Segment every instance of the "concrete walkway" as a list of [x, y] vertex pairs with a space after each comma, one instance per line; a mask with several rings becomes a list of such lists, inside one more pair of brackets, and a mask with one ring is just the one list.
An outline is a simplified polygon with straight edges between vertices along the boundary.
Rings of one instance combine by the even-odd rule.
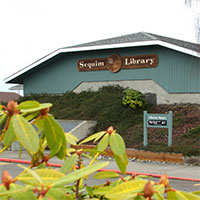
[[[148, 162], [130, 161], [128, 167], [127, 166], [127, 171], [139, 173], [156, 174], [161, 175], [166, 172], [167, 176], [170, 176], [193, 179], [199, 179], [200, 181], [200, 166], [190, 166], [185, 164], [183, 165], [179, 164], [165, 163], [166, 164], [155, 162]], [[24, 151], [23, 151], [20, 159], [18, 156], [19, 151], [8, 151], [8, 150], [3, 152], [0, 156], [0, 158], [4, 158], [15, 159], [31, 161], [29, 155]], [[101, 161], [107, 160], [110, 162], [109, 165], [105, 167], [105, 169], [118, 170], [118, 168], [114, 160], [112, 159], [108, 159], [108, 158]], [[51, 163], [62, 164], [64, 160], [59, 160], [57, 157], [53, 158], [48, 162]], [[89, 159], [85, 158], [83, 162], [87, 165], [90, 161]], [[45, 152], [48, 153], [48, 151]]]

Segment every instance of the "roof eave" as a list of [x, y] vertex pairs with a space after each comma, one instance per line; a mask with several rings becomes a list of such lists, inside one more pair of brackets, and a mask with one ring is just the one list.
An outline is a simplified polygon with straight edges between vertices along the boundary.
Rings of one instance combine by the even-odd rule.
[[99, 50], [104, 49], [121, 48], [132, 47], [143, 46], [158, 45], [162, 46], [175, 50], [200, 58], [200, 52], [193, 51], [182, 47], [158, 40], [154, 40], [152, 41], [148, 41], [134, 42], [115, 44], [104, 45], [94, 46], [79, 47], [71, 48], [62, 48], [55, 51], [42, 58], [30, 65], [12, 75], [4, 79], [5, 84], [6, 83], [10, 83], [10, 81], [14, 79], [18, 76], [19, 76], [33, 68], [48, 60], [61, 53], [73, 52], [84, 51]]

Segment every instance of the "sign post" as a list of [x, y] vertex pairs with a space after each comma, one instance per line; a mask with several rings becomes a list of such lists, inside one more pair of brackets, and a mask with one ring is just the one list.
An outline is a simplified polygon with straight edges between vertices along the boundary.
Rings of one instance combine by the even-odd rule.
[[168, 128], [168, 146], [171, 146], [172, 144], [172, 111], [168, 111], [170, 112], [167, 114], [150, 114], [146, 112], [148, 111], [144, 111], [144, 146], [147, 146], [148, 142], [148, 134], [147, 132], [148, 128]]

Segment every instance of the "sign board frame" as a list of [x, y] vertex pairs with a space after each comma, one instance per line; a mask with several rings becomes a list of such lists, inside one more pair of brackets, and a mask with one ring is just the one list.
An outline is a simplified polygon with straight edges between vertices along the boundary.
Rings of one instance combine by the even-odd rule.
[[128, 69], [147, 68], [156, 68], [158, 65], [159, 60], [157, 55], [155, 54], [145, 55], [125, 56], [120, 56], [116, 54], [112, 55], [107, 58], [102, 58], [84, 59], [78, 60], [77, 67], [80, 72], [89, 71], [93, 71], [108, 70], [115, 73], [122, 69]]
[[155, 114], [147, 113], [147, 111], [144, 111], [144, 142], [144, 146], [147, 146], [148, 142], [148, 131], [147, 133], [148, 128], [168, 128], [168, 146], [171, 146], [172, 144], [172, 111], [168, 111], [170, 112], [167, 114]]

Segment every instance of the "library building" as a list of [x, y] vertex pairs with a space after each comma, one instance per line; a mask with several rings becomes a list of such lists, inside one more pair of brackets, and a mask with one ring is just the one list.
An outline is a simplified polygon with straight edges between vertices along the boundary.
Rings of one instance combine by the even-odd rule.
[[193, 43], [150, 33], [143, 32], [132, 34], [106, 39], [58, 49], [38, 60], [14, 74], [5, 79], [6, 83], [23, 84], [24, 95], [36, 93], [61, 94], [70, 91], [78, 92], [90, 90], [97, 90], [103, 86], [112, 85], [118, 85], [125, 88], [129, 88], [140, 91], [145, 94], [155, 94], [157, 104], [193, 103], [200, 104], [200, 44]]

